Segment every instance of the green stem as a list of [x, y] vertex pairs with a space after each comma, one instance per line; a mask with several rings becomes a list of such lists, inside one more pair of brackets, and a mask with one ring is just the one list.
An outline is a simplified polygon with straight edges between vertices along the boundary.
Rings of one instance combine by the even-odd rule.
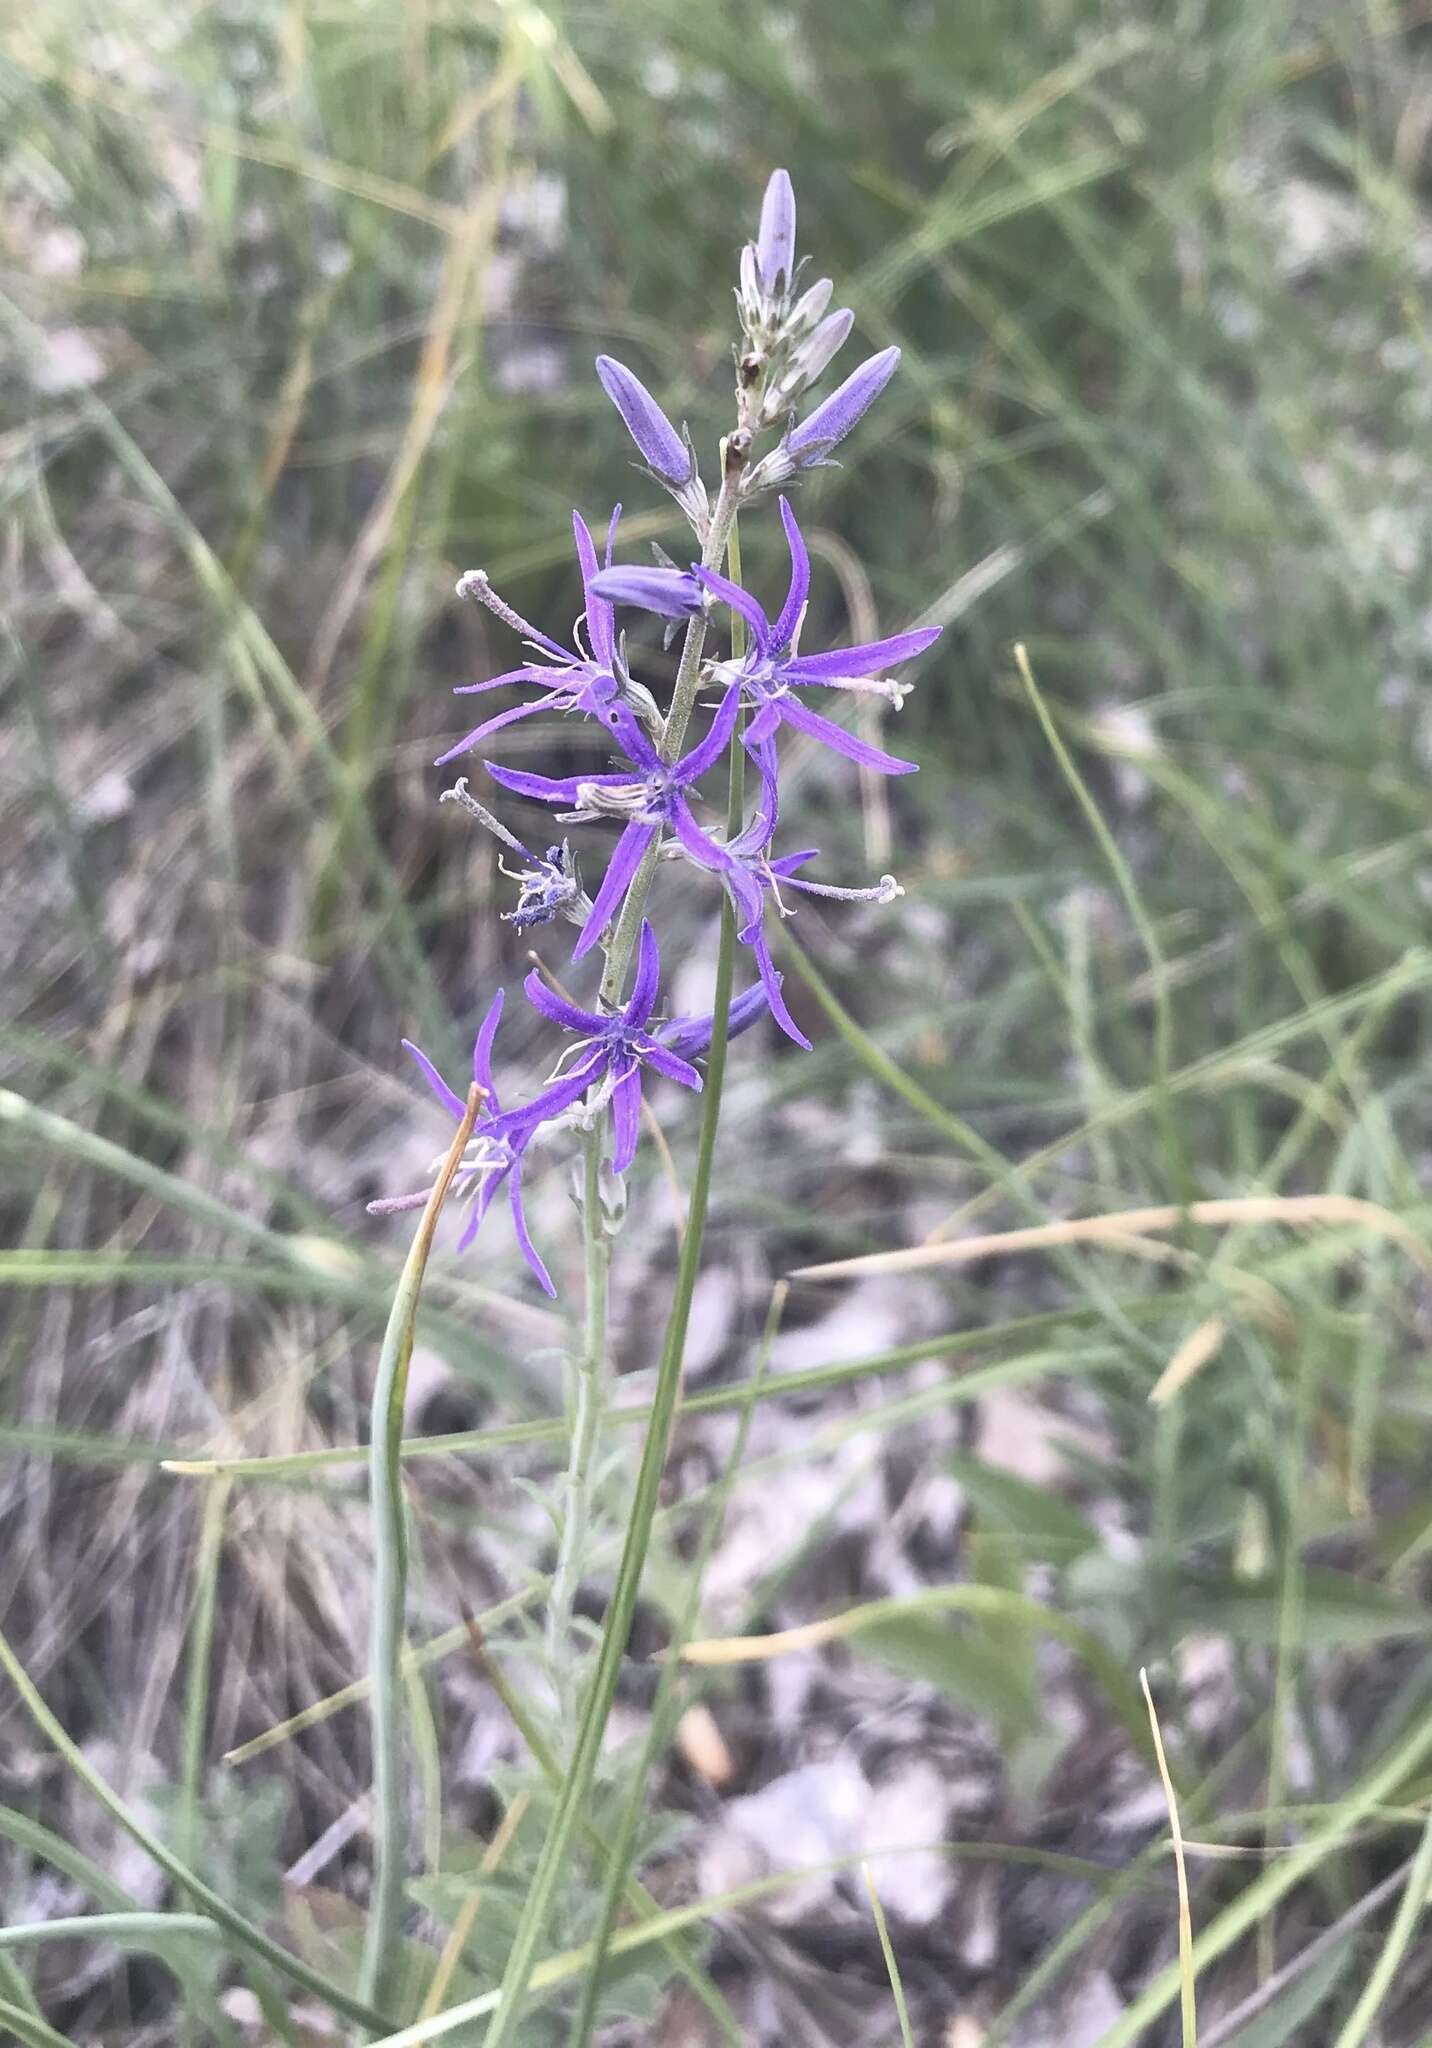
[[586, 1554], [594, 1471], [601, 1418], [602, 1375], [606, 1356], [611, 1242], [602, 1201], [601, 1166], [607, 1119], [602, 1115], [585, 1138], [582, 1207], [585, 1277], [585, 1322], [582, 1352], [571, 1374], [569, 1397], [570, 1445], [559, 1552], [552, 1580], [547, 1619], [548, 1658], [564, 1723], [569, 1702], [571, 1667], [569, 1636], [576, 1595]]
[[617, 1687], [647, 1555], [680, 1384], [692, 1297], [700, 1265], [724, 1075], [735, 941], [734, 917], [729, 902], [723, 906], [711, 1044], [708, 1056], [698, 1153], [687, 1222], [679, 1257], [673, 1305], [666, 1332], [628, 1527], [597, 1660], [571, 1759], [509, 1952], [496, 2008], [483, 2048], [506, 2048], [518, 2026], [539, 1942], [546, 1926], [556, 1886], [569, 1861], [572, 1844], [586, 1809], [605, 1728]]
[[382, 2007], [390, 1996], [396, 1973], [403, 1910], [408, 1819], [404, 1765], [404, 1698], [402, 1676], [408, 1552], [400, 1452], [405, 1394], [421, 1287], [440, 1211], [476, 1121], [483, 1091], [474, 1083], [444, 1165], [429, 1196], [396, 1290], [379, 1360], [373, 1396], [369, 1462], [374, 1574], [370, 1664], [373, 1760], [372, 1829], [374, 1845], [374, 1872], [360, 1980], [360, 1996], [367, 2004]]
[[[654, 840], [628, 890], [607, 955], [600, 993], [603, 1003], [614, 1006], [620, 1001], [659, 855], [659, 840]], [[704, 611], [689, 620], [661, 744], [663, 759], [676, 759], [696, 700], [707, 623]], [[717, 568], [726, 552], [739, 505], [739, 486], [749, 452], [749, 436], [733, 435], [722, 443], [723, 478], [702, 554], [703, 567]]]

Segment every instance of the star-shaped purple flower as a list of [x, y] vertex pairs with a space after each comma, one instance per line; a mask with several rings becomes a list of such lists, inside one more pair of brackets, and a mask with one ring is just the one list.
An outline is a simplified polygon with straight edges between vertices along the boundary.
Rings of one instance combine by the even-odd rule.
[[791, 693], [793, 688], [819, 686], [881, 696], [898, 706], [909, 687], [888, 680], [882, 672], [926, 650], [941, 635], [938, 627], [916, 629], [881, 640], [819, 654], [801, 655], [796, 651], [810, 585], [809, 556], [789, 501], [779, 501], [791, 562], [790, 582], [783, 606], [774, 622], [755, 598], [719, 572], [694, 566], [689, 572], [662, 568], [607, 568], [593, 580], [593, 591], [601, 599], [633, 605], [672, 618], [695, 615], [711, 597], [736, 610], [749, 627], [751, 646], [742, 660], [711, 665], [720, 681], [738, 686], [755, 709], [743, 738], [749, 752], [769, 771], [765, 748], [783, 724], [792, 727], [862, 765], [886, 774], [914, 773], [918, 764], [888, 754], [815, 711]]
[[[437, 758], [439, 767], [472, 750], [505, 726], [544, 711], [577, 712], [598, 719], [622, 738], [638, 723], [628, 700], [630, 685], [616, 660], [613, 606], [592, 588], [600, 569], [591, 535], [579, 512], [573, 511], [572, 523], [585, 594], [585, 608], [574, 629], [576, 652], [565, 648], [519, 615], [493, 592], [484, 572], [470, 572], [458, 583], [459, 594], [474, 597], [526, 638], [544, 658], [478, 683], [457, 686], [453, 694], [477, 694], [515, 685], [540, 684], [541, 694], [485, 720]], [[614, 508], [604, 553], [608, 569], [621, 508]]]
[[637, 771], [555, 778], [487, 763], [488, 773], [503, 787], [541, 802], [575, 806], [574, 816], [581, 819], [604, 815], [627, 819], [572, 955], [579, 960], [597, 941], [617, 909], [650, 846], [669, 829], [680, 836], [684, 845], [699, 843], [715, 854], [715, 845], [700, 830], [691, 811], [689, 793], [726, 750], [740, 707], [740, 691], [729, 687], [717, 709], [706, 737], [675, 763], [666, 763], [634, 720], [622, 737], [622, 744]]
[[529, 1001], [544, 1017], [579, 1036], [576, 1063], [556, 1089], [574, 1084], [596, 1091], [589, 1107], [595, 1111], [608, 1099], [612, 1107], [614, 1142], [612, 1170], [621, 1175], [631, 1167], [638, 1143], [643, 1069], [649, 1069], [699, 1093], [703, 1084], [698, 1070], [647, 1029], [659, 992], [660, 963], [656, 939], [649, 922], [643, 922], [637, 953], [637, 965], [631, 995], [624, 1007], [611, 1013], [586, 1011], [550, 990], [535, 969], [523, 984]]
[[[479, 1117], [454, 1180], [457, 1199], [471, 1201], [473, 1211], [457, 1243], [460, 1251], [471, 1245], [499, 1188], [506, 1182], [517, 1241], [530, 1270], [549, 1297], [557, 1292], [547, 1269], [530, 1236], [524, 1213], [521, 1178], [523, 1154], [539, 1126], [576, 1102], [589, 1085], [586, 1076], [568, 1075], [550, 1086], [532, 1102], [512, 1112], [502, 1113], [491, 1067], [492, 1046], [503, 1010], [503, 991], [497, 991], [473, 1044], [472, 1078], [486, 1091]], [[430, 1058], [411, 1041], [402, 1041], [438, 1102], [460, 1123], [467, 1112], [464, 1100], [446, 1083]], [[426, 1188], [413, 1195], [381, 1200], [369, 1205], [372, 1212], [385, 1213], [424, 1205], [431, 1190]]]
[[788, 914], [781, 900], [781, 886], [840, 900], [890, 902], [902, 891], [892, 875], [872, 887], [858, 888], [841, 887], [801, 878], [797, 871], [817, 856], [818, 849], [808, 849], [773, 858], [770, 849], [777, 821], [775, 780], [763, 776], [762, 794], [756, 813], [742, 831], [722, 846], [701, 835], [699, 840], [680, 835], [683, 849], [695, 863], [720, 876], [737, 915], [737, 938], [750, 947], [772, 1015], [786, 1035], [806, 1050], [812, 1045], [791, 1016], [782, 996], [782, 978], [775, 967], [763, 926], [767, 899], [773, 897], [782, 916]]

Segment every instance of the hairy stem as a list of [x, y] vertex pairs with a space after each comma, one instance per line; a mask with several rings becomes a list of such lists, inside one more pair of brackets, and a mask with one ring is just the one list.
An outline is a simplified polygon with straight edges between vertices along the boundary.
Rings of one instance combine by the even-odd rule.
[[554, 1894], [587, 1807], [601, 1745], [621, 1671], [658, 1504], [660, 1484], [681, 1383], [681, 1371], [695, 1283], [699, 1270], [720, 1113], [735, 946], [735, 923], [729, 900], [723, 907], [712, 1032], [703, 1097], [703, 1113], [687, 1225], [680, 1252], [673, 1304], [667, 1327], [626, 1536], [593, 1675], [569, 1766], [508, 1954], [498, 2002], [483, 2048], [506, 2048], [518, 2027], [538, 1944], [546, 1926]]
[[369, 1466], [374, 1559], [373, 1621], [371, 1635], [374, 1873], [360, 1980], [360, 1999], [381, 2009], [386, 2003], [395, 1978], [402, 1918], [408, 1815], [404, 1772], [402, 1655], [408, 1555], [400, 1455], [404, 1399], [422, 1283], [441, 1208], [473, 1129], [484, 1092], [474, 1083], [444, 1165], [429, 1196], [396, 1290], [379, 1360], [373, 1395]]
[[[650, 847], [627, 893], [607, 955], [600, 993], [602, 1002], [613, 1006], [620, 1001], [660, 852], [659, 839]], [[661, 753], [667, 761], [677, 758], [695, 702], [708, 622], [703, 611], [689, 621], [673, 687], [672, 700], [661, 742]], [[739, 431], [722, 442], [723, 479], [702, 553], [702, 567], [717, 568], [726, 551], [738, 508], [740, 483], [750, 451], [750, 435]]]
[[571, 1705], [571, 1660], [569, 1632], [586, 1551], [601, 1411], [602, 1376], [606, 1353], [611, 1242], [601, 1196], [601, 1163], [607, 1118], [603, 1114], [584, 1138], [582, 1206], [585, 1275], [584, 1345], [569, 1374], [569, 1414], [570, 1444], [559, 1551], [550, 1591], [547, 1619], [548, 1657], [564, 1725]]

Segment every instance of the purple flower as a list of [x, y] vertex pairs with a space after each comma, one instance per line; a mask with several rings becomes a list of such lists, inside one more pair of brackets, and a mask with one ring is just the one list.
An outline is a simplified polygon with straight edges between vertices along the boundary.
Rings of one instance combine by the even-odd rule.
[[528, 1000], [545, 1018], [578, 1035], [577, 1062], [559, 1088], [580, 1080], [581, 1088], [595, 1090], [589, 1112], [611, 1101], [614, 1141], [612, 1168], [617, 1175], [627, 1172], [635, 1155], [639, 1131], [642, 1071], [647, 1068], [699, 1093], [703, 1083], [697, 1070], [647, 1028], [659, 993], [659, 954], [650, 923], [643, 921], [632, 993], [625, 1007], [613, 1013], [588, 1012], [552, 992], [534, 969], [524, 984]]
[[791, 694], [793, 686], [816, 685], [881, 696], [898, 706], [908, 687], [885, 680], [878, 671], [905, 661], [928, 648], [939, 637], [940, 627], [916, 629], [875, 642], [803, 657], [796, 652], [810, 581], [809, 555], [788, 500], [779, 501], [792, 566], [786, 599], [774, 623], [756, 599], [716, 571], [697, 569], [694, 576], [705, 588], [740, 614], [749, 628], [752, 646], [741, 661], [713, 665], [720, 681], [738, 686], [756, 708], [742, 739], [754, 758], [770, 767], [766, 750], [783, 724], [802, 732], [853, 760], [882, 773], [913, 773], [918, 765], [890, 755], [813, 710]]
[[796, 871], [817, 856], [812, 848], [773, 859], [769, 850], [777, 818], [774, 784], [767, 780], [756, 815], [746, 828], [723, 846], [682, 839], [683, 849], [694, 862], [719, 875], [730, 897], [738, 922], [737, 937], [750, 947], [771, 1012], [786, 1035], [807, 1050], [812, 1044], [790, 1015], [782, 996], [782, 977], [775, 968], [763, 927], [767, 897], [773, 897], [782, 916], [789, 914], [781, 899], [781, 886], [841, 900], [889, 902], [902, 892], [892, 875], [869, 888], [848, 888], [801, 879]]
[[[503, 992], [497, 992], [475, 1039], [472, 1068], [473, 1078], [486, 1092], [479, 1117], [453, 1182], [459, 1200], [472, 1202], [472, 1214], [459, 1239], [458, 1250], [466, 1249], [474, 1239], [498, 1190], [506, 1182], [517, 1241], [527, 1263], [547, 1295], [554, 1296], [556, 1291], [546, 1267], [531, 1240], [524, 1213], [521, 1180], [523, 1154], [540, 1124], [569, 1106], [586, 1090], [587, 1079], [568, 1075], [522, 1109], [502, 1114], [491, 1070], [492, 1046], [503, 1009]], [[467, 1111], [463, 1099], [446, 1083], [431, 1060], [412, 1041], [402, 1041], [439, 1103], [461, 1122]], [[389, 1213], [426, 1204], [431, 1188], [412, 1195], [370, 1203], [371, 1213]]]
[[702, 589], [694, 573], [665, 567], [608, 566], [595, 577], [592, 587], [593, 593], [608, 604], [631, 606], [673, 619], [688, 618], [703, 610], [704, 600]]
[[[459, 594], [476, 598], [526, 638], [545, 659], [480, 682], [456, 687], [455, 694], [480, 694], [512, 684], [541, 684], [541, 694], [485, 721], [437, 758], [439, 767], [468, 752], [507, 725], [547, 710], [575, 711], [598, 719], [622, 738], [637, 722], [629, 700], [634, 689], [615, 661], [613, 605], [594, 590], [599, 573], [592, 537], [580, 514], [574, 511], [572, 523], [585, 594], [585, 609], [573, 633], [579, 652], [568, 650], [531, 625], [493, 592], [483, 571], [470, 572], [458, 583]], [[608, 531], [605, 560], [609, 568], [621, 508], [615, 507]]]
[[677, 762], [665, 763], [640, 728], [634, 726], [623, 742], [639, 775], [619, 772], [557, 779], [487, 763], [489, 774], [503, 787], [537, 801], [572, 806], [580, 820], [603, 814], [627, 820], [572, 956], [580, 959], [596, 942], [615, 913], [649, 848], [669, 830], [675, 831], [685, 845], [714, 846], [699, 829], [690, 808], [688, 792], [717, 761], [730, 740], [740, 706], [740, 691], [728, 688], [717, 709], [706, 737]]
[[796, 207], [792, 183], [787, 170], [777, 169], [771, 174], [764, 192], [755, 248], [757, 274], [766, 293], [774, 297], [780, 291], [788, 291], [794, 277], [795, 261]]

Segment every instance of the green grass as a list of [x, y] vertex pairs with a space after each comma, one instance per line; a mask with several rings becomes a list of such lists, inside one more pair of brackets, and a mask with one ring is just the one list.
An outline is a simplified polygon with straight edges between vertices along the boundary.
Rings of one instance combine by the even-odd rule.
[[[250, 1984], [277, 2039], [299, 2026], [274, 1955], [353, 2010], [369, 1855], [360, 1825], [295, 1897], [278, 1878], [365, 1797], [366, 1526], [358, 1482], [371, 1377], [403, 1247], [361, 1204], [421, 1171], [440, 1139], [397, 1065], [404, 1032], [456, 1071], [473, 1016], [527, 964], [496, 919], [498, 885], [427, 764], [459, 729], [449, 691], [504, 653], [450, 597], [456, 574], [480, 563], [526, 615], [565, 623], [575, 608], [566, 515], [626, 498], [630, 551], [682, 538], [638, 478], [588, 365], [616, 349], [709, 447], [725, 425], [732, 266], [773, 160], [794, 173], [806, 243], [855, 309], [861, 343], [904, 350], [904, 371], [850, 455], [802, 491], [817, 572], [810, 633], [947, 625], [893, 734], [923, 767], [869, 811], [797, 753], [788, 809], [842, 879], [895, 866], [907, 898], [884, 913], [803, 911], [782, 964], [817, 1050], [732, 1048], [706, 1258], [744, 1275], [736, 1383], [684, 1398], [683, 1429], [821, 1400], [800, 1450], [744, 1443], [739, 1467], [656, 1507], [642, 1601], [683, 1637], [832, 1622], [850, 1655], [934, 1690], [998, 1743], [1034, 1844], [1054, 1799], [1043, 1629], [1081, 1645], [1105, 1721], [1132, 1720], [1138, 1667], [1152, 1670], [1187, 1840], [1261, 1852], [1188, 1861], [1201, 2033], [1241, 2041], [1416, 2041], [1424, 1998], [1431, 1415], [1424, 1274], [1393, 1236], [1190, 1223], [1142, 1246], [1064, 1244], [932, 1273], [934, 1320], [751, 1388], [768, 1276], [955, 1234], [1242, 1195], [1357, 1197], [1426, 1246], [1432, 957], [1427, 938], [1428, 208], [1421, 111], [1432, 32], [1422, 6], [1060, 1], [498, 4], [58, 5], [0, 31], [6, 909], [0, 920], [0, 1619], [10, 1660], [65, 1735], [67, 1774], [13, 1702], [2, 1724], [26, 1760], [0, 1813], [0, 2017], [21, 2039], [227, 2038], [222, 1989]], [[447, 1976], [448, 2031], [491, 2009], [534, 1871], [554, 1893], [522, 2041], [658, 2011], [675, 1984], [723, 2012], [707, 1966], [714, 1899], [657, 1912], [640, 1886], [689, 1849], [638, 1739], [597, 1759], [588, 1819], [615, 1853], [541, 1859], [570, 1743], [539, 1683], [548, 1558], [529, 1509], [560, 1498], [560, 1348], [574, 1324], [525, 1293], [505, 1237], [474, 1262], [434, 1253], [417, 1341], [458, 1412], [402, 1445], [414, 1554], [406, 1671], [429, 1793], [447, 1784], [473, 1605], [527, 1725], [491, 1795], [521, 1819], [494, 1870], [470, 1801], [426, 1830], [388, 2018], [410, 2040], [447, 1931], [466, 1930]], [[744, 1493], [836, 1459], [853, 1486], [943, 1417], [1021, 1387], [1081, 1424], [1059, 1493], [1041, 1498], [966, 1449], [973, 1533], [948, 1585], [799, 1608], [827, 1529], [793, 1529], [740, 1619], [708, 1616], [691, 1562]], [[1176, 1904], [1159, 1844], [1104, 1881], [984, 2014], [999, 2043], [1134, 1911], [1163, 1934], [1104, 2047], [1177, 2038]], [[632, 1406], [604, 1404], [590, 1573], [611, 1587], [651, 1377]], [[58, 1942], [24, 1935], [45, 1870], [130, 1958], [66, 1992]], [[891, 2039], [949, 2014], [912, 1969], [893, 1910], [873, 1958]], [[1196, 1638], [1227, 1644], [1238, 1696], [1226, 1730], [1199, 1735], [1184, 1679]], [[144, 1897], [79, 1813], [76, 1770], [173, 1881]], [[660, 1188], [641, 1186], [652, 1238], [618, 1243], [616, 1295], [670, 1278]], [[751, 516], [740, 541], [756, 589], [780, 576], [776, 523]], [[1171, 1402], [1147, 1398], [1172, 1358], [1211, 1330], [1206, 1363]], [[667, 1134], [689, 1191], [699, 1112], [677, 1104]], [[698, 938], [694, 901], [660, 877], [664, 928]], [[679, 1679], [720, 1717], [735, 1696], [716, 1665]], [[824, 1281], [793, 1290], [796, 1321], [829, 1307]], [[1357, 1903], [1404, 1865], [1406, 1884], [1361, 1919]], [[637, 1317], [623, 1365], [655, 1367]], [[235, 1782], [269, 1818], [236, 1826]]]

